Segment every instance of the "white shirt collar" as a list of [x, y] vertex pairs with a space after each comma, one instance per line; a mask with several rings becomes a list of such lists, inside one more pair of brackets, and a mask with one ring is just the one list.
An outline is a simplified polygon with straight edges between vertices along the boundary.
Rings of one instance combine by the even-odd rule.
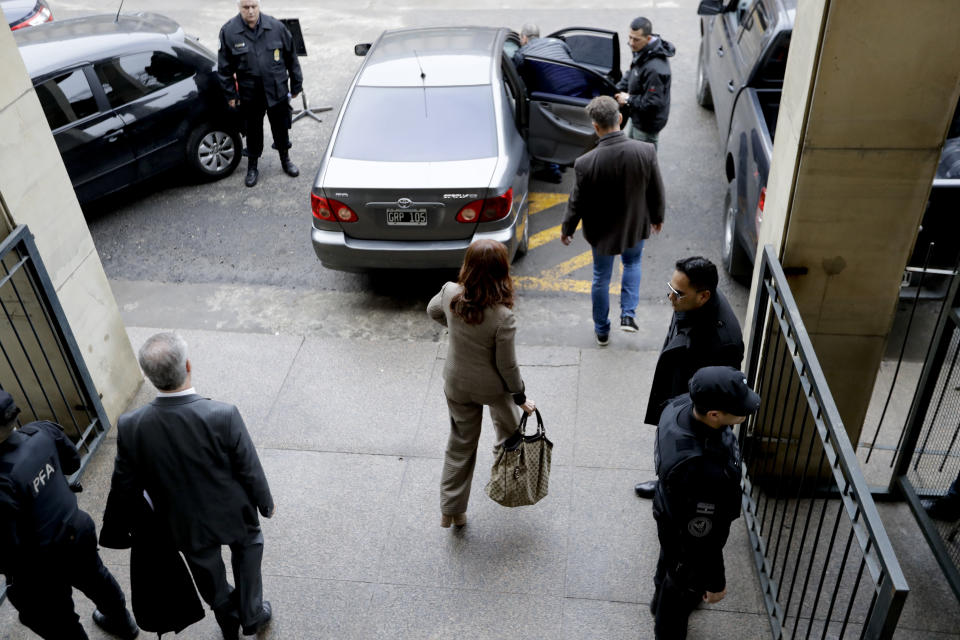
[[174, 392], [168, 392], [158, 391], [157, 397], [177, 397], [191, 395], [196, 394], [195, 388], [191, 387], [185, 390]]

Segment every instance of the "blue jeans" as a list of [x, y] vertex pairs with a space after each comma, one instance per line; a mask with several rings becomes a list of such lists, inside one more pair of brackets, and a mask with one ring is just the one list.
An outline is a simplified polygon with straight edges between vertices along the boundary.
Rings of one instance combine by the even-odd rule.
[[[609, 289], [615, 256], [611, 255], [601, 255], [593, 248], [593, 279], [591, 293], [595, 332], [599, 335], [609, 335], [611, 325], [608, 318], [609, 310]], [[642, 240], [636, 245], [620, 254], [623, 270], [620, 299], [621, 317], [634, 317], [639, 300], [639, 286], [641, 278], [641, 258], [644, 241]]]

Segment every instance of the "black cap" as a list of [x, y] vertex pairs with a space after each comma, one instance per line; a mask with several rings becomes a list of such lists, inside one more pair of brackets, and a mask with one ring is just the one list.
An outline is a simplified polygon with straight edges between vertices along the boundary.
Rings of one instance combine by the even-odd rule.
[[689, 381], [688, 389], [695, 406], [703, 411], [720, 410], [735, 416], [745, 416], [753, 413], [760, 407], [761, 398], [748, 386], [746, 378], [742, 372], [729, 366], [712, 366], [699, 369]]
[[0, 425], [5, 425], [13, 420], [20, 413], [20, 409], [16, 405], [15, 401], [9, 393], [3, 390], [0, 390]]

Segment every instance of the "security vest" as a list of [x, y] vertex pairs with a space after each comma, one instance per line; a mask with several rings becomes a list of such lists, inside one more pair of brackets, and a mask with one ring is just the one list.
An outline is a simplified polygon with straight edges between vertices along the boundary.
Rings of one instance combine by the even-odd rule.
[[692, 401], [688, 393], [671, 401], [663, 411], [658, 428], [654, 454], [656, 471], [659, 479], [658, 490], [670, 491], [672, 487], [671, 477], [686, 464], [695, 459], [705, 457], [721, 467], [723, 476], [731, 482], [730, 504], [724, 506], [732, 512], [734, 518], [739, 512], [739, 486], [741, 475], [741, 457], [737, 439], [729, 427], [722, 429], [719, 434], [720, 438], [706, 438], [697, 434], [679, 419], [679, 415], [684, 409], [692, 407]]
[[62, 536], [65, 526], [78, 512], [77, 498], [70, 490], [62, 469], [55, 441], [33, 422], [13, 432], [0, 446], [0, 491], [6, 493], [0, 499], [15, 504], [16, 514], [16, 532], [19, 546], [25, 549], [58, 543]]

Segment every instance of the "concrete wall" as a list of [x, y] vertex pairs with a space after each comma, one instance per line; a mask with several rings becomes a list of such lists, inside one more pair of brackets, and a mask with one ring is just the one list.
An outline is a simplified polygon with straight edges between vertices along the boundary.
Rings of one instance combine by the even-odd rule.
[[790, 279], [791, 287], [852, 441], [858, 438], [898, 301], [900, 277], [915, 241], [944, 139], [960, 88], [960, 13], [954, 0], [916, 0], [907, 5], [895, 0], [803, 0], [799, 3], [779, 117], [760, 244], [773, 243], [784, 267], [807, 271]]
[[8, 235], [10, 223], [29, 226], [83, 356], [111, 422], [127, 407], [143, 380], [120, 317], [119, 311], [57, 148], [10, 31], [0, 27], [0, 183], [0, 206], [6, 213], [0, 217], [0, 237]]

